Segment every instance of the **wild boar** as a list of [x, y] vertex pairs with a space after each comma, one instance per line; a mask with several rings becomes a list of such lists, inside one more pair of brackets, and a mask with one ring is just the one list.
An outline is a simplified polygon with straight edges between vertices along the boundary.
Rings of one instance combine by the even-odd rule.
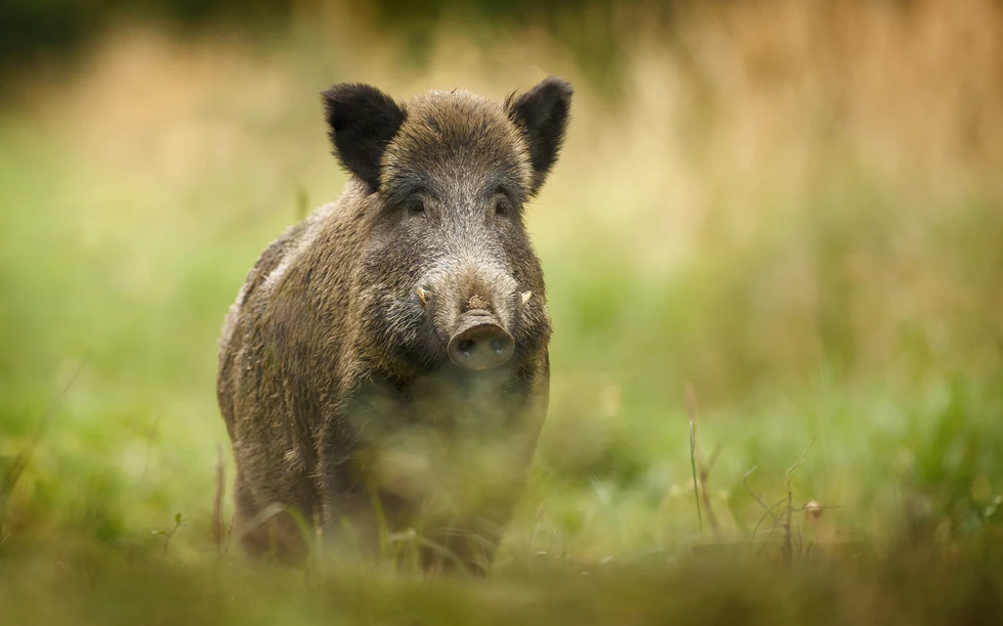
[[521, 490], [548, 407], [550, 319], [542, 269], [524, 225], [525, 205], [538, 193], [557, 158], [567, 130], [572, 87], [552, 76], [521, 95], [498, 101], [463, 91], [431, 91], [400, 102], [365, 84], [336, 84], [321, 95], [334, 154], [350, 176], [343, 194], [282, 234], [257, 260], [227, 315], [219, 344], [217, 398], [232, 444], [236, 467], [234, 490], [236, 526], [243, 545], [254, 554], [271, 550], [295, 559], [306, 546], [293, 514], [270, 514], [278, 507], [318, 524], [325, 538], [346, 539], [346, 528], [354, 529], [356, 545], [372, 547], [391, 533], [411, 530], [425, 539], [419, 555], [425, 568], [459, 563], [481, 573], [489, 566]]

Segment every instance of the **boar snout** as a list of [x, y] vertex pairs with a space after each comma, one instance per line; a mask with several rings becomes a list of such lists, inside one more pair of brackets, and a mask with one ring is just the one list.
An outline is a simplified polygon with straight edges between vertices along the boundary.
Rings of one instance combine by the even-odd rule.
[[510, 359], [514, 351], [514, 339], [501, 325], [496, 317], [485, 310], [479, 309], [469, 311], [460, 316], [456, 331], [450, 339], [447, 350], [450, 360], [457, 365], [472, 370], [486, 370], [502, 365]]

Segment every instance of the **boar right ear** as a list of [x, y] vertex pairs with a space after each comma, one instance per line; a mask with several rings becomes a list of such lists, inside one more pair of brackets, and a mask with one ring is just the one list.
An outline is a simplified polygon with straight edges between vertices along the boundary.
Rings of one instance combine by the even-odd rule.
[[322, 96], [329, 133], [336, 155], [344, 167], [367, 183], [374, 190], [379, 187], [380, 163], [386, 147], [405, 120], [405, 114], [390, 96], [369, 85], [340, 83], [323, 92]]
[[548, 173], [557, 159], [565, 134], [573, 90], [570, 84], [556, 77], [548, 77], [516, 100], [513, 94], [506, 102], [506, 107], [509, 118], [522, 130], [527, 140], [533, 172], [531, 192], [535, 194], [542, 185]]

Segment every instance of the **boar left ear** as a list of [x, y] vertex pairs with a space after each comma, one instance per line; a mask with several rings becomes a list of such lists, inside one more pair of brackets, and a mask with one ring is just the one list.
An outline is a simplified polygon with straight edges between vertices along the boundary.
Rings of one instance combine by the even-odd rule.
[[374, 190], [379, 187], [380, 165], [384, 151], [405, 120], [405, 114], [390, 96], [369, 85], [340, 83], [322, 93], [325, 115], [335, 153], [343, 166], [363, 180]]
[[529, 91], [516, 99], [514, 94], [508, 98], [505, 105], [509, 117], [523, 132], [527, 140], [533, 172], [531, 193], [535, 194], [542, 185], [548, 173], [556, 161], [564, 139], [573, 89], [569, 83], [556, 77], [548, 77]]

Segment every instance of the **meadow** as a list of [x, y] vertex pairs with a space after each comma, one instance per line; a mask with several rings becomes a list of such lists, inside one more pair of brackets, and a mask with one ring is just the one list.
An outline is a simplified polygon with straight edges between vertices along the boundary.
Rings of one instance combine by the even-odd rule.
[[[669, 28], [622, 15], [616, 87], [593, 79], [568, 49], [543, 31], [439, 22], [422, 57], [346, 5], [302, 15], [278, 36], [262, 37], [227, 29], [184, 35], [150, 22], [118, 22], [67, 67], [53, 64], [15, 75], [16, 96], [0, 109], [0, 622], [8, 624], [157, 623], [694, 623], [931, 624], [990, 623], [1003, 609], [1003, 83], [1003, 12], [995, 1], [834, 3], [781, 1], [700, 4]], [[367, 564], [317, 558], [297, 569], [251, 563], [217, 526], [229, 524], [232, 459], [215, 395], [216, 349], [224, 314], [257, 256], [284, 228], [339, 194], [346, 180], [329, 151], [317, 94], [335, 81], [365, 80], [400, 98], [430, 88], [463, 88], [501, 98], [550, 74], [561, 75], [576, 86], [566, 149], [540, 196], [528, 207], [528, 224], [544, 267], [553, 322], [551, 407], [525, 495], [488, 581], [394, 571], [389, 557]]]

